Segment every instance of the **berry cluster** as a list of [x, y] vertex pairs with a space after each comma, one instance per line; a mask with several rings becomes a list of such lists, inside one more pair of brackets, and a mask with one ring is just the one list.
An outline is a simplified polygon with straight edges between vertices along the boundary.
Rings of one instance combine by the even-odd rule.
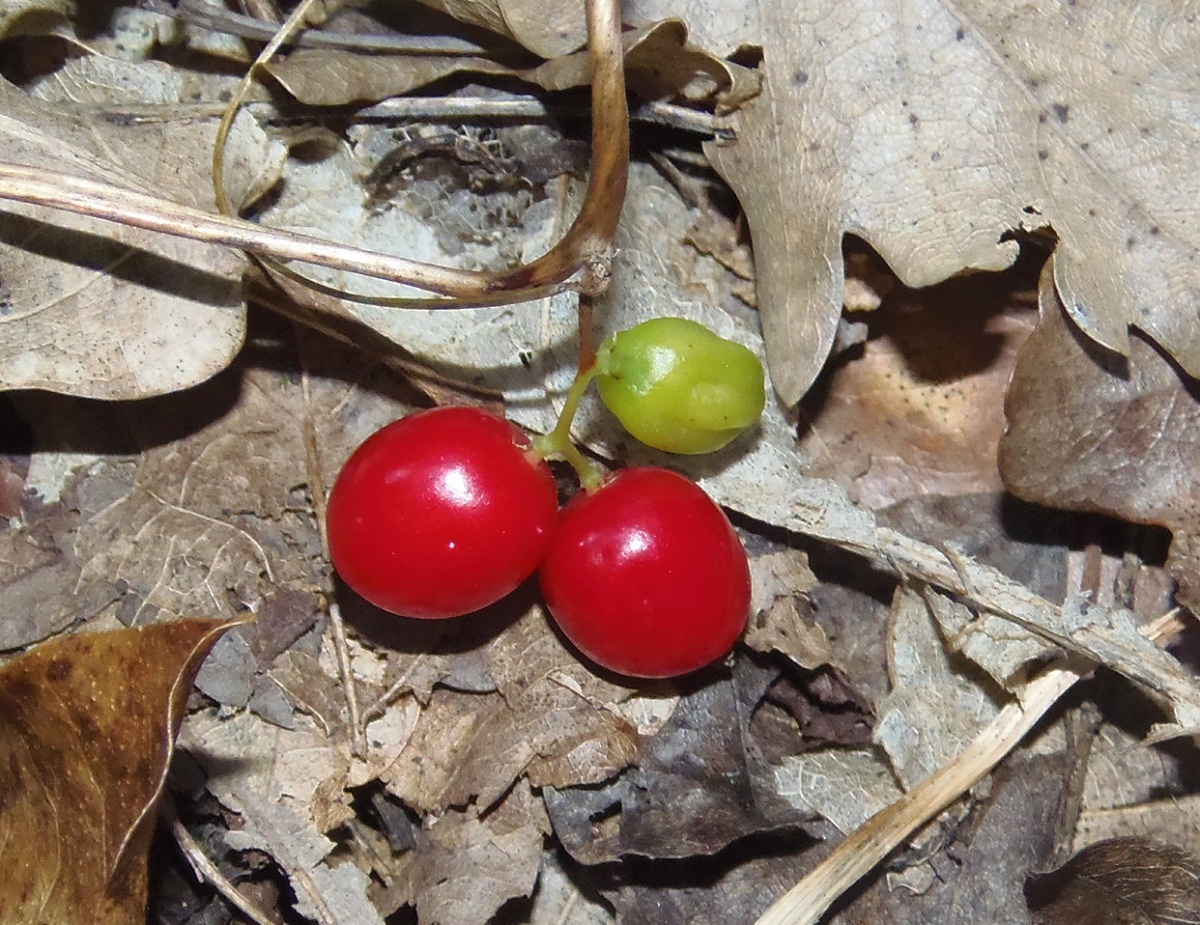
[[[682, 675], [726, 655], [744, 628], [750, 605], [750, 575], [745, 551], [724, 513], [700, 488], [680, 474], [661, 468], [634, 466], [602, 479], [569, 443], [569, 429], [578, 399], [592, 378], [599, 378], [600, 397], [632, 434], [652, 446], [685, 454], [722, 447], [758, 417], [765, 401], [762, 366], [750, 351], [684, 319], [657, 319], [610, 338], [599, 351], [597, 365], [579, 376], [557, 429], [534, 442], [510, 422], [477, 408], [447, 407], [416, 413], [383, 428], [355, 451], [339, 475], [328, 500], [327, 527], [332, 562], [345, 582], [370, 603], [397, 615], [433, 619], [463, 615], [500, 600], [537, 571], [550, 615], [577, 649], [597, 664], [624, 675], [649, 678]], [[560, 512], [554, 480], [545, 459], [555, 454], [569, 459], [585, 486]]]

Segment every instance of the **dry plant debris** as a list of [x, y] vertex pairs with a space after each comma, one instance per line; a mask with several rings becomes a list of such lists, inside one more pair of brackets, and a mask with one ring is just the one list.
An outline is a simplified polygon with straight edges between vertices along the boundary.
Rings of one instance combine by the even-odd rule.
[[[1197, 765], [1195, 423], [1199, 358], [1192, 208], [1199, 88], [1192, 22], [1167, 2], [1136, 5], [813, 3], [632, 0], [620, 41], [595, 37], [613, 3], [447, 0], [416, 5], [148, 2], [89, 9], [52, 0], [0, 0], [0, 649], [12, 659], [0, 670], [0, 834], [0, 925], [29, 921], [32, 892], [44, 921], [142, 919], [152, 823], [171, 755], [174, 848], [149, 854], [153, 916], [169, 925], [234, 922], [590, 925], [648, 923], [1065, 922], [1094, 913], [1094, 882], [1112, 885], [1111, 921], [1142, 896], [1162, 921], [1200, 921], [1193, 881], [1200, 817]], [[606, 464], [667, 464], [695, 478], [734, 515], [752, 560], [755, 614], [732, 659], [679, 682], [634, 685], [590, 670], [552, 629], [532, 587], [468, 620], [431, 623], [389, 617], [352, 596], [331, 574], [321, 529], [326, 491], [352, 448], [381, 425], [428, 404], [484, 403], [535, 432], [552, 428], [579, 359], [580, 291], [590, 295], [592, 339], [664, 314], [691, 318], [765, 356], [777, 397], [756, 430], [712, 457], [676, 460], [637, 445], [588, 399], [575, 435]], [[634, 113], [634, 162], [627, 163], [625, 87]], [[430, 296], [505, 305], [459, 312]], [[223, 196], [214, 196], [210, 163], [221, 144]], [[592, 133], [578, 123], [596, 90]]]

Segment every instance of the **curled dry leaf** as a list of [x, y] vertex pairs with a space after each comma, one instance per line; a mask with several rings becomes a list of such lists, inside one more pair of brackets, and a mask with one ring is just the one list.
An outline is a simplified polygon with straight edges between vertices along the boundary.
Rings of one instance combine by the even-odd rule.
[[497, 688], [493, 694], [466, 693], [438, 687], [419, 719], [411, 741], [381, 776], [391, 792], [423, 815], [474, 802], [484, 810], [509, 790], [515, 780], [525, 775], [536, 786], [596, 785], [608, 780], [639, 759], [637, 731], [611, 705], [630, 691], [592, 675], [548, 627], [542, 611], [536, 607], [487, 647], [488, 673]]
[[6, 874], [0, 882], [0, 921], [7, 923], [88, 921], [103, 925], [119, 925], [144, 918], [147, 898], [147, 853], [159, 799], [193, 676], [213, 643], [235, 622], [189, 619], [139, 628], [68, 637], [42, 644], [0, 668], [0, 794], [0, 863]]
[[1121, 838], [1097, 843], [1081, 851], [1057, 871], [1031, 877], [1024, 890], [1036, 925], [1193, 925], [1200, 922], [1200, 859], [1179, 847], [1141, 838]]
[[[757, 256], [758, 295], [774, 385], [786, 404], [797, 402], [820, 371], [831, 348], [843, 299], [842, 235], [851, 232], [870, 242], [908, 286], [926, 286], [966, 269], [999, 270], [1018, 254], [1009, 232], [1052, 228], [1059, 241], [1055, 281], [1074, 320], [1094, 339], [1124, 353], [1129, 347], [1127, 326], [1136, 324], [1193, 373], [1200, 373], [1200, 281], [1193, 256], [1200, 241], [1190, 217], [1200, 178], [1182, 167], [1195, 162], [1200, 143], [1198, 123], [1174, 112], [1183, 88], [1195, 87], [1198, 63], [1186, 50], [1196, 42], [1200, 24], [1169, 0], [1122, 7], [919, 0], [916, 6], [860, 1], [829, 6], [759, 2], [745, 18], [740, 40], [763, 47], [763, 93], [735, 114], [736, 143], [708, 143], [708, 157], [736, 192], [747, 214]], [[711, 3], [719, 20], [733, 0]], [[1120, 43], [1120, 65], [1104, 50]]]
[[773, 673], [753, 678], [754, 668], [739, 662], [733, 678], [719, 678], [682, 696], [667, 722], [642, 742], [639, 764], [603, 786], [547, 789], [544, 795], [555, 833], [569, 854], [583, 864], [603, 864], [630, 855], [652, 858], [693, 858], [716, 854], [738, 840], [758, 834], [801, 829], [811, 816], [792, 807], [776, 793], [773, 774], [762, 755], [762, 745], [749, 725], [749, 716], [764, 694], [764, 682], [775, 678]]
[[800, 598], [818, 585], [818, 580], [809, 568], [806, 556], [799, 550], [780, 550], [751, 558], [752, 594], [752, 615], [743, 638], [745, 644], [760, 652], [780, 652], [803, 668], [814, 669], [822, 665], [836, 663], [835, 654], [827, 633], [811, 616], [811, 607]]
[[[592, 81], [592, 68], [587, 50], [555, 57], [534, 68], [517, 68], [485, 57], [453, 56], [382, 56], [378, 54], [354, 54], [344, 50], [301, 49], [263, 67], [285, 90], [302, 103], [317, 106], [338, 106], [379, 101], [398, 96], [456, 73], [513, 77], [554, 92], [587, 86]], [[632, 90], [647, 99], [720, 95], [727, 100], [740, 100], [752, 95], [758, 88], [753, 73], [688, 45], [686, 27], [680, 20], [665, 20], [622, 34], [626, 78]]]
[[1194, 606], [1200, 599], [1200, 471], [1182, 462], [1191, 458], [1200, 435], [1200, 403], [1195, 382], [1181, 375], [1154, 347], [1138, 337], [1131, 341], [1127, 360], [1082, 342], [1065, 318], [1062, 303], [1052, 284], [1053, 265], [1046, 267], [1040, 292], [1041, 320], [1020, 353], [1006, 405], [1009, 429], [1001, 444], [1001, 473], [1009, 490], [1020, 497], [1062, 509], [1104, 512], [1133, 522], [1165, 526], [1174, 533], [1167, 567], [1181, 582], [1181, 600]]

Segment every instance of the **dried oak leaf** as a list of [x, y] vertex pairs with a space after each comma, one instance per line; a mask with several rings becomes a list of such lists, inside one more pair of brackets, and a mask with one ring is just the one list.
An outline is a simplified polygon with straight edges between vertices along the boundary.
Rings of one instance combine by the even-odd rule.
[[1190, 461], [1200, 437], [1200, 406], [1196, 384], [1183, 376], [1153, 346], [1138, 338], [1131, 340], [1127, 360], [1102, 351], [1082, 341], [1064, 317], [1062, 304], [1050, 281], [1051, 267], [1046, 267], [1041, 290], [1041, 320], [1020, 353], [1006, 405], [1009, 429], [1000, 446], [1001, 473], [1008, 489], [1018, 497], [1057, 508], [1105, 513], [1136, 523], [1158, 524], [1174, 532], [1167, 567], [1181, 582], [1181, 599], [1194, 605], [1200, 600], [1200, 474]]
[[155, 813], [193, 676], [212, 644], [234, 623], [200, 619], [185, 620], [107, 633], [71, 636], [48, 642], [9, 662], [0, 671], [0, 864], [6, 872], [0, 883], [0, 923], [89, 921], [102, 925], [119, 925], [144, 918], [147, 898], [147, 856]]
[[[1018, 251], [1010, 232], [1052, 228], [1058, 240], [1055, 282], [1073, 319], [1094, 340], [1125, 353], [1131, 324], [1146, 332], [1193, 374], [1200, 373], [1200, 262], [1193, 260], [1200, 240], [1191, 217], [1200, 177], [1190, 166], [1200, 150], [1200, 123], [1177, 113], [1197, 81], [1200, 64], [1188, 51], [1200, 37], [1200, 22], [1170, 0], [1137, 4], [998, 4], [981, 0], [918, 0], [917, 5], [867, 0], [836, 4], [714, 1], [689, 8], [700, 42], [761, 47], [764, 91], [734, 114], [736, 142], [709, 141], [705, 150], [746, 210], [756, 254], [758, 295], [773, 383], [786, 404], [799, 400], [830, 353], [843, 301], [842, 235], [850, 232], [870, 242], [908, 286], [924, 287], [967, 269], [998, 270], [1010, 265]], [[736, 34], [700, 35], [704, 22], [729, 22], [734, 5], [742, 11]]]
[[1081, 851], [1057, 871], [1032, 877], [1026, 885], [1025, 894], [1036, 925], [1193, 925], [1200, 922], [1200, 859], [1179, 847], [1141, 838], [1120, 838], [1094, 844]]

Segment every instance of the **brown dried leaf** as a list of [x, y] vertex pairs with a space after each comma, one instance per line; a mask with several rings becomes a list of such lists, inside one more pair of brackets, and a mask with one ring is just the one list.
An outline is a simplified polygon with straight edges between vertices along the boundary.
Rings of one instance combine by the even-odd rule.
[[930, 290], [902, 290], [887, 297], [880, 308], [867, 317], [868, 339], [860, 352], [838, 367], [803, 409], [806, 425], [798, 447], [807, 475], [837, 480], [857, 503], [874, 510], [912, 497], [971, 494], [1001, 489], [996, 461], [997, 447], [1004, 428], [1002, 405], [1017, 351], [1033, 324], [1032, 312], [1012, 309], [1012, 276], [985, 286], [977, 280], [955, 281]]
[[542, 860], [543, 841], [550, 828], [542, 805], [527, 783], [520, 783], [484, 816], [473, 808], [465, 812], [453, 811], [440, 816], [436, 824], [418, 833], [411, 863], [405, 877], [409, 900], [417, 909], [420, 923], [431, 925], [474, 925], [492, 920], [497, 910], [509, 899], [528, 896], [533, 892]]
[[77, 582], [80, 567], [56, 549], [41, 548], [33, 543], [23, 528], [0, 531], [0, 592], [11, 615], [0, 621], [0, 651], [16, 650], [41, 640], [71, 624], [81, 615], [70, 590]]
[[643, 740], [640, 765], [602, 787], [546, 790], [545, 798], [555, 832], [565, 849], [582, 864], [612, 862], [630, 854], [650, 858], [687, 858], [716, 853], [746, 836], [799, 828], [811, 817], [790, 807], [776, 792], [774, 776], [749, 725], [752, 713], [777, 675], [773, 671], [760, 671], [746, 659], [735, 664], [735, 678], [720, 678], [682, 697], [668, 721], [657, 733]]
[[408, 746], [383, 778], [392, 792], [422, 814], [465, 805], [474, 798], [482, 808], [491, 805], [523, 774], [536, 786], [565, 786], [602, 783], [638, 759], [637, 731], [611, 705], [629, 691], [594, 677], [550, 630], [541, 609], [534, 608], [488, 647], [487, 654], [498, 693], [472, 694], [442, 688], [436, 689]]
[[427, 5], [447, 13], [461, 21], [512, 39], [543, 58], [553, 58], [578, 49], [586, 42], [586, 24], [583, 0], [570, 0], [548, 4], [538, 0], [421, 0]]
[[6, 872], [0, 883], [0, 922], [85, 922], [120, 925], [145, 917], [147, 856], [156, 808], [193, 676], [210, 647], [234, 623], [188, 618], [177, 622], [100, 634], [79, 635], [48, 642], [9, 662], [0, 672], [0, 865]]
[[[736, 143], [708, 143], [707, 152], [746, 210], [757, 256], [759, 300], [773, 382], [786, 404], [799, 400], [826, 361], [844, 297], [841, 237], [849, 232], [868, 240], [908, 286], [924, 287], [966, 269], [997, 270], [1009, 265], [1018, 251], [1008, 232], [1052, 227], [1059, 241], [1055, 282], [1074, 320], [1094, 339], [1124, 353], [1130, 324], [1146, 331], [1192, 373], [1200, 372], [1195, 251], [1199, 243], [1188, 205], [1196, 199], [1197, 173], [1180, 167], [1194, 162], [1200, 139], [1195, 120], [1178, 118], [1174, 102], [1196, 84], [1196, 59], [1183, 51], [1196, 40], [1199, 24], [1168, 0], [1124, 7], [922, 0], [915, 8], [896, 3], [802, 4], [759, 2], [743, 13], [739, 40], [762, 47], [764, 92], [736, 113]], [[721, 22], [733, 0], [713, 0], [711, 16]], [[1120, 66], [1107, 50], [1120, 45]]]
[[416, 88], [459, 72], [479, 74], [511, 75], [513, 68], [488, 59], [457, 56], [384, 56], [318, 48], [300, 48], [281, 60], [265, 65], [264, 69], [291, 95], [305, 104], [317, 106], [342, 106], [365, 101], [377, 101], [406, 94]]
[[1006, 406], [1009, 428], [1001, 444], [1001, 471], [1007, 488], [1021, 498], [1060, 508], [1107, 513], [1137, 523], [1159, 524], [1174, 532], [1168, 567], [1181, 582], [1181, 597], [1188, 602], [1200, 602], [1200, 470], [1188, 463], [1200, 438], [1200, 408], [1195, 383], [1187, 380], [1153, 347], [1140, 339], [1131, 340], [1127, 361], [1085, 343], [1069, 324], [1052, 283], [1053, 265], [1044, 270], [1041, 292], [1041, 320], [1020, 354]]
[[[239, 282], [245, 260], [233, 251], [64, 213], [8, 203], [0, 220], [0, 259], [3, 263], [6, 309], [0, 319], [0, 388], [35, 387], [102, 398], [133, 398], [177, 390], [207, 379], [230, 363], [245, 334]], [[214, 124], [194, 119], [175, 121], [117, 120], [79, 110], [68, 114], [58, 104], [34, 100], [6, 81], [0, 83], [0, 160], [33, 167], [47, 167], [194, 206], [213, 208], [209, 156], [214, 135]], [[258, 165], [281, 157], [282, 147], [269, 145], [262, 133], [242, 119], [232, 139], [233, 172], [242, 177], [258, 177]], [[127, 87], [141, 79], [136, 66], [121, 62]], [[68, 99], [96, 86], [82, 79], [71, 86]], [[164, 65], [146, 66], [146, 81], [159, 80]]]
[[[457, 73], [511, 76], [553, 92], [588, 86], [592, 78], [591, 61], [587, 50], [557, 56], [534, 68], [515, 68], [486, 58], [458, 56], [384, 56], [320, 49], [297, 49], [281, 60], [264, 67], [294, 98], [309, 105], [336, 106], [389, 99]], [[758, 88], [752, 73], [687, 45], [687, 28], [680, 20], [665, 20], [624, 33], [625, 69], [629, 86], [643, 98], [708, 97], [718, 92], [734, 100], [751, 96]]]
[[802, 667], [812, 669], [835, 662], [834, 652], [824, 628], [810, 618], [810, 608], [802, 598], [817, 586], [818, 580], [809, 568], [806, 555], [798, 550], [785, 549], [754, 557], [751, 561], [752, 587], [752, 616], [742, 641], [751, 648], [761, 652], [778, 651]]
[[327, 731], [305, 716], [298, 715], [295, 729], [287, 730], [272, 726], [247, 711], [222, 720], [210, 711], [191, 715], [180, 733], [180, 748], [191, 752], [208, 770], [207, 788], [223, 805], [239, 815], [239, 825], [224, 836], [227, 844], [237, 850], [259, 850], [271, 856], [288, 878], [295, 895], [296, 909], [304, 916], [327, 924], [382, 925], [382, 918], [367, 898], [369, 875], [353, 863], [338, 863], [334, 858], [336, 827], [354, 816], [341, 789], [351, 760], [345, 743], [333, 740]]

